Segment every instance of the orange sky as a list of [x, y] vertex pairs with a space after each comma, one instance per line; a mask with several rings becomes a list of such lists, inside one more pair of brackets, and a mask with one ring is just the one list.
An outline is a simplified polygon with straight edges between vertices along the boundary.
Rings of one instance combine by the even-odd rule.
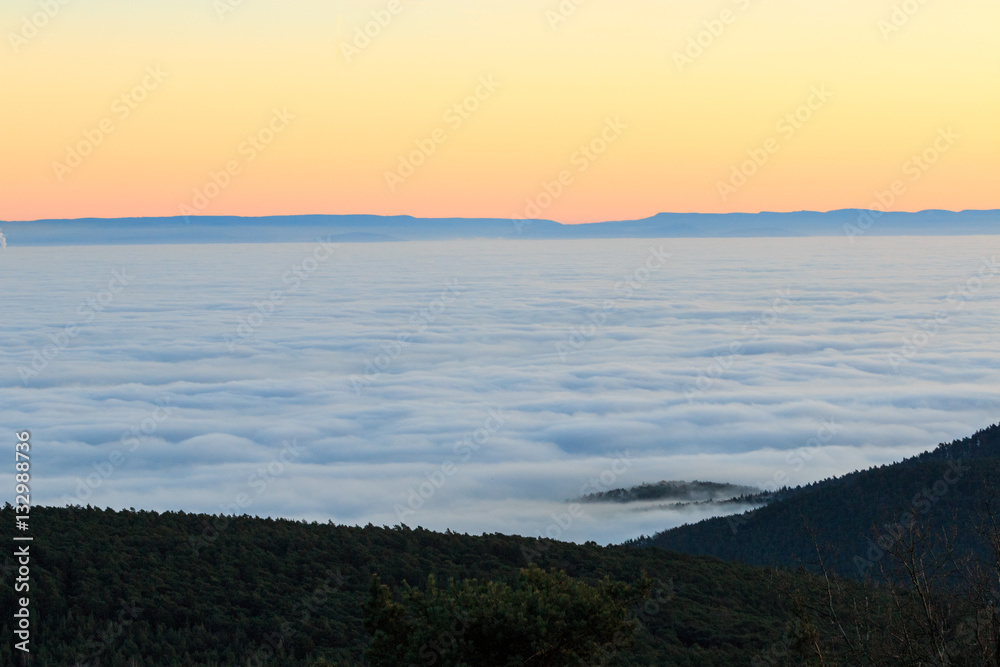
[[566, 222], [638, 218], [664, 211], [714, 212], [868, 207], [897, 180], [906, 185], [895, 210], [1000, 208], [1000, 43], [995, 36], [1000, 6], [992, 0], [907, 3], [879, 0], [743, 0], [497, 1], [423, 0], [173, 0], [169, 3], [138, 3], [121, 0], [7, 0], [0, 8], [6, 44], [0, 50], [0, 85], [7, 95], [0, 136], [0, 219], [140, 216], [358, 213], [502, 218], [531, 214]]

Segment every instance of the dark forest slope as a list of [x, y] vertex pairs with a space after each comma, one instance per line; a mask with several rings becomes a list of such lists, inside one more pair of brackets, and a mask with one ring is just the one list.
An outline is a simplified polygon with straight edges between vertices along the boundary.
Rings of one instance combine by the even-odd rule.
[[675, 528], [632, 543], [641, 546], [650, 546], [754, 564], [772, 566], [792, 566], [816, 561], [816, 548], [809, 530], [814, 531], [819, 545], [839, 573], [858, 578], [876, 570], [883, 553], [877, 544], [885, 544], [913, 519], [927, 526], [963, 526], [956, 538], [956, 546], [965, 549], [974, 548], [972, 526], [1000, 480], [1000, 425], [994, 425], [968, 438], [941, 445], [934, 450], [894, 464], [869, 469], [778, 493], [778, 498], [766, 506], [735, 516], [708, 520]]
[[[359, 664], [369, 639], [362, 624], [362, 609], [373, 572], [397, 591], [404, 581], [422, 587], [432, 573], [438, 581], [473, 578], [512, 582], [531, 561], [546, 569], [556, 568], [589, 583], [606, 577], [631, 584], [645, 571], [656, 584], [642, 614], [642, 627], [635, 647], [615, 655], [613, 665], [746, 665], [779, 642], [793, 613], [775, 581], [796, 587], [805, 574], [783, 573], [659, 550], [572, 544], [498, 535], [472, 536], [405, 528], [349, 527], [244, 517], [219, 521], [217, 539], [193, 549], [191, 538], [202, 535], [211, 517], [190, 514], [76, 509], [32, 508], [31, 597], [33, 666], [98, 665], [282, 665]], [[12, 610], [13, 560], [5, 558], [0, 613], [9, 620]], [[0, 664], [13, 664], [10, 622], [0, 628]], [[9, 507], [0, 511], [0, 539], [10, 545], [14, 514]]]

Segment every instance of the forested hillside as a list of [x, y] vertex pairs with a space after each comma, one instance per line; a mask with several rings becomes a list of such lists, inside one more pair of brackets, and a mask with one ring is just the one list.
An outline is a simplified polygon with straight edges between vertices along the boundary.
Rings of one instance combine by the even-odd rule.
[[[707, 521], [636, 542], [722, 556], [728, 560], [631, 545], [604, 547], [500, 535], [473, 536], [398, 527], [353, 527], [256, 518], [74, 508], [33, 508], [29, 590], [15, 595], [30, 597], [32, 666], [231, 665], [446, 665], [580, 664], [722, 666], [932, 664], [943, 656], [953, 666], [993, 664], [1000, 654], [1000, 532], [997, 528], [998, 503], [988, 504], [1000, 476], [999, 427], [912, 459], [779, 494], [772, 504], [738, 518]], [[10, 549], [1, 559], [0, 614], [12, 618], [17, 566]], [[0, 626], [1, 664], [28, 664], [13, 646], [12, 624]], [[0, 511], [0, 538], [11, 544], [14, 516], [9, 504]], [[835, 569], [853, 577], [878, 573], [881, 584], [873, 587], [830, 575]], [[808, 563], [815, 573], [794, 569], [775, 570], [733, 561], [782, 565]], [[975, 550], [983, 557], [974, 561], [955, 557]], [[872, 523], [885, 532], [870, 542]]]
[[[432, 576], [441, 584], [472, 579], [513, 586], [530, 562], [549, 572], [562, 570], [581, 584], [600, 586], [602, 579], [632, 585], [647, 575], [652, 587], [630, 612], [638, 627], [634, 642], [602, 647], [610, 665], [750, 666], [754, 658], [788, 642], [787, 624], [796, 617], [793, 603], [779, 591], [804, 586], [809, 577], [651, 549], [574, 544], [499, 535], [472, 536], [405, 528], [353, 527], [244, 517], [223, 519], [194, 514], [35, 507], [32, 511], [31, 607], [33, 667], [83, 665], [280, 665], [361, 664], [371, 637], [364, 628], [363, 607], [369, 600], [373, 573], [399, 597], [409, 585], [423, 588]], [[2, 616], [11, 618], [14, 559], [7, 555], [2, 586]], [[13, 665], [11, 623], [3, 623], [0, 632], [0, 663]], [[11, 545], [13, 514], [9, 506], [0, 512], [0, 539]]]
[[817, 563], [818, 552], [826, 558], [826, 564], [839, 574], [858, 578], [877, 573], [887, 547], [896, 542], [916, 524], [929, 531], [950, 529], [949, 545], [961, 551], [986, 549], [975, 531], [991, 498], [995, 501], [1000, 480], [1000, 425], [994, 425], [968, 438], [941, 445], [934, 450], [906, 460], [779, 492], [769, 505], [735, 516], [711, 519], [669, 530], [631, 543], [767, 566], [792, 566]]
[[622, 503], [661, 500], [680, 503], [687, 502], [728, 501], [743, 496], [759, 496], [763, 493], [759, 488], [734, 484], [698, 481], [665, 481], [643, 484], [628, 489], [618, 488], [587, 494], [575, 500], [579, 502], [613, 502]]

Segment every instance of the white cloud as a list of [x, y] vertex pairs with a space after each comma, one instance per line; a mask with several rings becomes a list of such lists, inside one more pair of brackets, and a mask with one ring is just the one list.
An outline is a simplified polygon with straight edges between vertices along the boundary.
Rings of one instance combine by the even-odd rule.
[[[565, 501], [627, 450], [636, 463], [615, 480], [616, 487], [676, 478], [757, 484], [783, 472], [795, 484], [897, 459], [998, 421], [1000, 369], [996, 366], [1000, 276], [987, 281], [897, 373], [887, 358], [979, 268], [985, 241], [963, 238], [868, 238], [852, 246], [843, 239], [704, 239], [346, 244], [324, 262], [231, 352], [224, 338], [273, 290], [288, 290], [282, 276], [311, 253], [312, 244], [159, 246], [9, 248], [1, 264], [0, 430], [33, 430], [35, 500], [45, 504], [71, 495], [117, 451], [126, 459], [90, 490], [86, 503], [214, 512], [246, 488], [248, 478], [293, 439], [303, 451], [246, 510], [255, 513], [358, 523], [397, 524], [396, 505], [450, 460], [457, 468], [407, 522], [440, 529], [544, 534]], [[708, 510], [637, 511], [589, 506], [563, 537], [611, 542], [675, 525]], [[663, 246], [674, 256], [628, 299], [615, 293], [615, 284], [644, 263], [650, 245]], [[563, 363], [556, 350], [604, 300], [618, 298], [615, 310]], [[88, 300], [106, 289], [112, 271], [124, 267], [133, 280], [87, 322]], [[787, 462], [832, 418], [838, 433], [798, 469]], [[35, 375], [23, 380], [19, 372], [73, 324], [79, 329]], [[359, 394], [349, 381], [384, 354], [384, 365]], [[461, 295], [421, 319], [452, 279], [465, 287]], [[505, 420], [478, 445], [475, 436], [498, 407]], [[790, 293], [788, 309], [767, 317], [778, 289]], [[708, 384], [692, 396], [700, 373]]]

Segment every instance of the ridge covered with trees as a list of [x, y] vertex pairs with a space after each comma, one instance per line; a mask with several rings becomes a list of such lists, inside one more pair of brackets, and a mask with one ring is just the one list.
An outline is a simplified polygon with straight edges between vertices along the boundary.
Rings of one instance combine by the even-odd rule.
[[[583, 608], [595, 620], [593, 645], [578, 654], [597, 656], [595, 664], [720, 666], [747, 665], [782, 641], [797, 611], [781, 589], [803, 588], [817, 578], [803, 573], [777, 573], [761, 568], [651, 549], [568, 543], [494, 534], [475, 536], [398, 527], [354, 527], [248, 517], [221, 517], [173, 512], [34, 507], [31, 568], [32, 667], [78, 665], [124, 667], [132, 665], [378, 665], [377, 656], [419, 654], [426, 637], [438, 637], [440, 646], [455, 646], [455, 655], [439, 651], [434, 662], [421, 658], [410, 664], [460, 665], [472, 638], [503, 621], [510, 634], [506, 646], [552, 650], [545, 636], [577, 637], [580, 631], [565, 614]], [[378, 642], [380, 623], [400, 610], [408, 625], [406, 646]], [[0, 612], [9, 619], [13, 609], [13, 557], [1, 557]], [[0, 626], [0, 664], [19, 664], [9, 622]], [[10, 544], [15, 516], [9, 506], [0, 510], [0, 538]], [[459, 636], [448, 611], [448, 607], [470, 611], [470, 628]], [[562, 665], [550, 654], [527, 664]], [[599, 599], [613, 601], [610, 607], [596, 604]]]
[[[909, 460], [778, 493], [771, 504], [741, 516], [712, 520], [623, 545], [605, 547], [497, 534], [474, 536], [398, 527], [351, 527], [286, 520], [92, 508], [33, 508], [30, 591], [14, 592], [15, 562], [10, 554], [0, 557], [0, 612], [11, 619], [17, 597], [30, 596], [32, 650], [30, 662], [15, 648], [11, 624], [0, 626], [0, 662], [40, 667], [73, 665], [127, 667], [134, 665], [445, 666], [579, 665], [779, 666], [1000, 665], [1000, 502], [995, 491], [1000, 472], [1000, 426]], [[0, 540], [13, 537], [14, 511], [9, 504], [0, 509]], [[651, 548], [668, 543], [726, 559]], [[889, 522], [880, 526], [874, 516], [887, 509]], [[867, 521], [875, 523], [875, 537], [865, 538]]]
[[886, 545], [894, 543], [918, 524], [929, 530], [962, 527], [949, 542], [949, 547], [967, 552], [982, 552], [984, 548], [969, 526], [997, 493], [997, 483], [1000, 478], [1000, 423], [911, 458], [803, 486], [777, 490], [766, 505], [738, 515], [708, 519], [628, 542], [633, 546], [654, 547], [773, 567], [792, 567], [816, 563], [817, 546], [821, 549], [832, 572], [860, 579], [877, 573], [879, 562], [886, 556]]
[[735, 500], [741, 497], [758, 496], [763, 492], [755, 487], [725, 483], [696, 481], [663, 481], [643, 484], [627, 489], [619, 488], [588, 494], [576, 499], [576, 502], [616, 502], [621, 503], [662, 500], [678, 502], [719, 502]]

